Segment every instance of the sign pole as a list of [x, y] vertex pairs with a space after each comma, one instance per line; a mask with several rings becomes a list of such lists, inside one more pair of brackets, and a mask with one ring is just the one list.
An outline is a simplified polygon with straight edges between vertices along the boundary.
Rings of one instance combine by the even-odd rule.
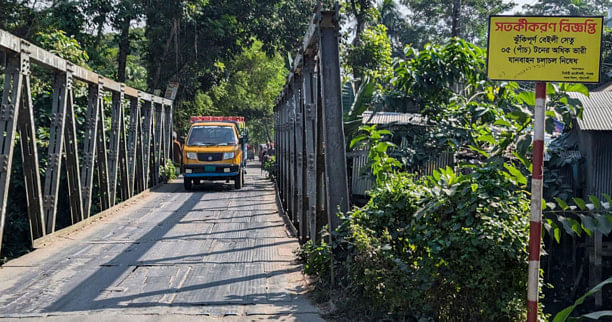
[[536, 99], [534, 115], [535, 122], [534, 127], [533, 156], [533, 161], [531, 197], [530, 233], [529, 237], [528, 298], [528, 322], [536, 322], [538, 317], [539, 279], [540, 257], [542, 222], [542, 209], [543, 175], [544, 139], [546, 95], [546, 82], [536, 82]]

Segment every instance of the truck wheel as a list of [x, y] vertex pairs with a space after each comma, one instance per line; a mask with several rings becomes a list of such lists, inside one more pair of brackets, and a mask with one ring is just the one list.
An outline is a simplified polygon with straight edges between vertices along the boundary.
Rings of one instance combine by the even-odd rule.
[[185, 190], [191, 190], [192, 188], [192, 180], [187, 178], [184, 178], [184, 182], [183, 180]]
[[243, 180], [244, 180], [242, 171], [240, 168], [239, 173], [235, 178], [234, 181], [234, 185], [235, 189], [241, 189], [243, 186]]

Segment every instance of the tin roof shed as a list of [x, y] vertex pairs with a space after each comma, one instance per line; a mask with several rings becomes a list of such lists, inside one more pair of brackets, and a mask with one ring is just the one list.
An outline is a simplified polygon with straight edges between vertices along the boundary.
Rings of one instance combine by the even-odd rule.
[[612, 131], [612, 92], [591, 92], [589, 97], [579, 93], [573, 93], [573, 92], [568, 95], [573, 98], [578, 99], [582, 102], [584, 109], [582, 119], [577, 119], [578, 126], [580, 130], [591, 131]]

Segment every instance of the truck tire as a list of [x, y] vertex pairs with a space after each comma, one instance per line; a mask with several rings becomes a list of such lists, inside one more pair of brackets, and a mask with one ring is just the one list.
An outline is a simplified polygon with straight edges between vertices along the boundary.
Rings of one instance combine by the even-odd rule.
[[234, 188], [237, 189], [241, 189], [243, 186], [244, 176], [241, 168], [239, 171], [239, 174], [235, 177], [234, 182]]
[[183, 181], [185, 190], [191, 190], [192, 188], [192, 180], [187, 178], [183, 178], [185, 179]]

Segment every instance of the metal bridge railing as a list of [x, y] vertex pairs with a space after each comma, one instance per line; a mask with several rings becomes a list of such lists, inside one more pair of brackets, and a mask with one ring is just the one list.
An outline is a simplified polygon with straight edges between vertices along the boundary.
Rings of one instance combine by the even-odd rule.
[[[117, 193], [123, 201], [159, 182], [159, 165], [171, 156], [172, 144], [172, 107], [173, 101], [137, 90], [97, 74], [63, 59], [5, 31], [0, 29], [0, 55], [5, 63], [2, 102], [0, 110], [0, 248], [5, 224], [7, 200], [16, 134], [21, 145], [28, 215], [31, 228], [31, 242], [54, 232], [56, 227], [57, 202], [63, 158], [65, 163], [71, 219], [73, 225], [91, 216], [92, 192], [95, 170], [97, 174], [102, 211], [115, 205]], [[47, 107], [33, 106], [30, 86], [31, 62], [55, 74], [51, 111], [50, 137], [48, 147], [48, 161], [43, 186], [40, 177], [34, 109]], [[79, 152], [73, 98], [73, 80], [84, 82], [89, 86], [85, 136], [82, 140], [82, 148]], [[112, 98], [110, 132], [105, 130], [104, 94], [111, 92]], [[124, 100], [129, 100], [129, 128], [125, 127]], [[110, 144], [107, 149], [107, 134]]]
[[306, 34], [303, 47], [295, 60], [284, 89], [276, 101], [274, 112], [276, 159], [278, 172], [277, 185], [282, 205], [288, 216], [298, 230], [300, 239], [304, 242], [310, 239], [317, 240], [317, 234], [324, 225], [329, 224], [330, 229], [335, 229], [339, 223], [337, 215], [338, 210], [345, 212], [349, 209], [349, 201], [341, 95], [341, 84], [339, 58], [339, 30], [337, 7], [335, 11], [323, 11], [317, 10]]

